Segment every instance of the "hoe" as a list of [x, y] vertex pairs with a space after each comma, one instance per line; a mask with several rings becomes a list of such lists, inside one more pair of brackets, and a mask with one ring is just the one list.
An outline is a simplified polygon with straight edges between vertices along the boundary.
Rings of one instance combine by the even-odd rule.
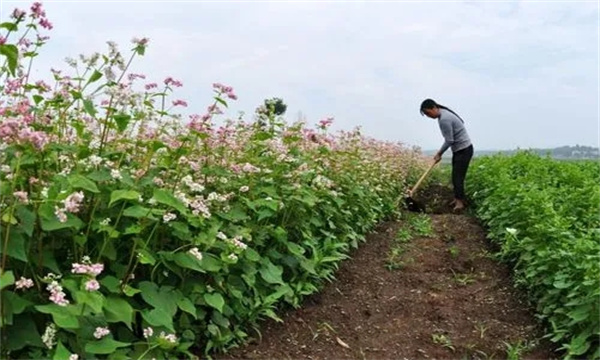
[[430, 166], [425, 172], [419, 179], [412, 189], [408, 192], [408, 196], [405, 197], [405, 203], [408, 210], [412, 212], [416, 212], [423, 213], [425, 212], [425, 205], [418, 202], [412, 197], [422, 182], [435, 166], [438, 163], [433, 162]]

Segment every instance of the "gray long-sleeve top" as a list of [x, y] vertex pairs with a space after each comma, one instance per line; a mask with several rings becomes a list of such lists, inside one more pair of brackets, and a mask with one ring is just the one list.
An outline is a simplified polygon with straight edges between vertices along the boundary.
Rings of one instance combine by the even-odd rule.
[[472, 143], [462, 120], [450, 111], [440, 108], [440, 116], [438, 119], [438, 123], [443, 136], [445, 140], [439, 151], [442, 155], [450, 146], [453, 153], [469, 147]]

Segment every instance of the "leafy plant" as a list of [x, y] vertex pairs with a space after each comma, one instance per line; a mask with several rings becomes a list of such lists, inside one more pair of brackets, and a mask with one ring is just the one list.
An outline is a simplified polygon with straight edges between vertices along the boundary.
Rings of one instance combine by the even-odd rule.
[[233, 88], [219, 83], [213, 84], [214, 95], [204, 114], [193, 114], [186, 122], [176, 111], [188, 102], [171, 96], [183, 83], [170, 77], [157, 84], [130, 70], [137, 59], [145, 54], [150, 40], [134, 39], [127, 57], [110, 41], [107, 53], [68, 59], [70, 71], [52, 70], [55, 85], [31, 79], [31, 62], [48, 39], [44, 31], [52, 28], [40, 3], [33, 4], [28, 11], [14, 10], [9, 21], [0, 24], [4, 63], [0, 69], [2, 98], [0, 106], [0, 268], [1, 358], [112, 359], [187, 358], [224, 350], [246, 340], [261, 318], [281, 320], [277, 314], [281, 306], [298, 306], [304, 297], [319, 290], [324, 283], [333, 280], [338, 265], [378, 222], [397, 213], [396, 201], [405, 191], [406, 177], [424, 171], [426, 160], [412, 149], [364, 137], [358, 129], [332, 134], [327, 131], [332, 119], [323, 119], [316, 129], [269, 114], [266, 126], [226, 118], [219, 127], [215, 121], [237, 97]]
[[469, 174], [470, 192], [477, 206], [476, 215], [488, 226], [490, 239], [500, 245], [499, 258], [513, 265], [517, 285], [527, 290], [540, 318], [546, 323], [550, 340], [561, 344], [560, 350], [564, 350], [566, 360], [582, 356], [599, 360], [600, 352], [598, 337], [600, 333], [600, 290], [598, 283], [600, 276], [600, 220], [598, 216], [598, 205], [600, 201], [600, 163], [592, 161], [562, 162], [539, 156], [523, 150], [513, 156], [496, 155], [476, 159]]

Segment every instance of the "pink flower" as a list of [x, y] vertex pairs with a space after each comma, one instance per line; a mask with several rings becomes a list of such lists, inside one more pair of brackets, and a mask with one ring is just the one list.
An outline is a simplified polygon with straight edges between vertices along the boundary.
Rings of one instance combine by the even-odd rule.
[[27, 278], [22, 277], [17, 281], [15, 283], [15, 289], [25, 289], [30, 288], [34, 286], [34, 284], [32, 280]]
[[86, 274], [95, 277], [102, 273], [105, 266], [101, 263], [90, 264], [89, 258], [84, 258], [83, 264], [75, 263], [72, 264], [72, 273], [77, 274]]
[[19, 19], [25, 16], [26, 14], [26, 12], [17, 8], [15, 8], [12, 13], [11, 17], [15, 19]]
[[93, 276], [97, 276], [103, 271], [104, 267], [105, 266], [101, 263], [98, 263], [90, 265], [89, 270], [89, 274]]
[[146, 77], [145, 75], [141, 74], [130, 73], [128, 76], [129, 81], [133, 81], [137, 79], [145, 79]]
[[40, 25], [41, 26], [46, 29], [51, 30], [53, 27], [52, 23], [49, 22], [46, 18], [42, 18], [39, 23]]
[[215, 104], [211, 104], [213, 105], [208, 106], [207, 111], [208, 113], [213, 114], [223, 114], [222, 110]]
[[144, 37], [145, 38], [137, 39], [139, 38], [134, 38], [132, 39], [132, 43], [139, 46], [143, 46], [148, 44], [149, 40], [148, 38]]
[[174, 102], [173, 100], [173, 105], [176, 106], [180, 106], [187, 107], [188, 105], [186, 101], [182, 100], [175, 100]]
[[0, 45], [4, 45], [6, 42], [6, 38], [2, 36], [0, 36]]
[[75, 213], [79, 212], [81, 203], [83, 201], [84, 197], [84, 196], [83, 192], [79, 191], [71, 194], [63, 201], [65, 206], [65, 210], [71, 213]]
[[39, 2], [35, 2], [31, 7], [32, 14], [31, 14], [33, 18], [43, 17], [46, 15], [42, 8], [42, 4]]
[[60, 207], [55, 206], [55, 213], [54, 213], [57, 217], [60, 223], [65, 223], [67, 220], [68, 219], [64, 209], [58, 208]]
[[331, 117], [329, 117], [325, 119], [320, 121], [319, 123], [319, 127], [323, 128], [323, 129], [330, 125], [332, 122], [333, 124], [333, 118]]
[[110, 329], [109, 331], [108, 327], [97, 327], [95, 330], [94, 334], [93, 334], [95, 338], [100, 339], [110, 334]]
[[168, 85], [172, 85], [176, 87], [181, 87], [182, 85], [181, 81], [175, 80], [171, 77], [168, 77], [164, 80], [164, 84], [168, 86]]
[[222, 84], [218, 83], [213, 83], [213, 87], [218, 93], [225, 94], [229, 99], [236, 100], [238, 96], [234, 94], [233, 89], [231, 86], [226, 86]]
[[60, 306], [65, 306], [69, 304], [69, 300], [65, 299], [66, 294], [61, 290], [63, 290], [62, 286], [59, 285], [58, 282], [54, 280], [47, 286], [47, 290], [50, 291], [51, 294], [49, 298], [51, 301]]
[[100, 285], [98, 281], [94, 279], [90, 280], [85, 283], [85, 289], [88, 291], [97, 291], [100, 287]]
[[29, 201], [28, 197], [28, 193], [24, 191], [17, 191], [12, 194], [22, 203], [27, 204]]
[[158, 85], [155, 83], [149, 83], [145, 85], [145, 89], [148, 90], [155, 88], [157, 88]]

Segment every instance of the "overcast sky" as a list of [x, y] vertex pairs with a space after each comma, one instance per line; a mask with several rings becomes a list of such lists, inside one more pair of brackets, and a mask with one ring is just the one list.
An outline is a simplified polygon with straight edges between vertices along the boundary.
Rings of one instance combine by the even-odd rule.
[[[240, 99], [229, 107], [232, 118], [241, 110], [250, 115], [263, 99], [275, 96], [282, 97], [288, 105], [287, 118], [296, 120], [300, 110], [312, 124], [329, 115], [335, 118], [333, 129], [350, 129], [360, 125], [365, 134], [384, 140], [400, 141], [427, 149], [437, 149], [443, 141], [436, 122], [419, 114], [419, 105], [424, 98], [430, 97], [458, 112], [465, 120], [476, 150], [599, 144], [598, 5], [596, 1], [535, 2], [531, 1], [473, 2], [355, 2], [275, 1], [269, 2], [237, 1], [161, 1], [80, 1], [70, 2], [48, 0], [43, 2], [54, 29], [50, 32], [51, 40], [34, 66], [38, 74], [47, 73], [50, 67], [67, 68], [64, 57], [106, 50], [106, 40], [114, 40], [126, 51], [132, 37], [150, 37], [150, 44], [146, 56], [133, 62], [133, 70], [159, 82], [171, 75], [185, 84], [178, 94], [189, 103], [188, 112], [203, 113], [211, 98], [211, 83], [220, 82], [233, 86]], [[14, 7], [29, 7], [31, 2], [2, 1], [2, 21]]]

